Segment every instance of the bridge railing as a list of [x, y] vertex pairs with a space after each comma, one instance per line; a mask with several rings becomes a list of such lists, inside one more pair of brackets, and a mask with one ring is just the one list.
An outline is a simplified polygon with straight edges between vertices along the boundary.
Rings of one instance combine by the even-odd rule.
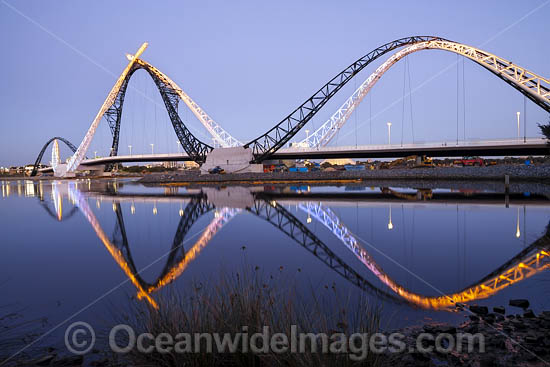
[[307, 147], [293, 146], [281, 149], [280, 152], [303, 152], [320, 151], [375, 150], [402, 149], [420, 148], [424, 147], [428, 148], [451, 147], [464, 147], [487, 146], [499, 146], [518, 145], [539, 144], [544, 145], [548, 141], [544, 138], [514, 138], [512, 139], [475, 140], [467, 141], [459, 141], [458, 144], [454, 141], [427, 142], [409, 143], [379, 144], [375, 145], [341, 146]]

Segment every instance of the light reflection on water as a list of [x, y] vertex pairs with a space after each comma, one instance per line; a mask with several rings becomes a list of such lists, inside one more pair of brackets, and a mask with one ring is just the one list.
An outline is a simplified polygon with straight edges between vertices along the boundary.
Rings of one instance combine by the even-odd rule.
[[[393, 316], [394, 325], [407, 325], [425, 318], [446, 320], [457, 319], [453, 306], [456, 302], [506, 305], [509, 298], [519, 297], [528, 298], [535, 309], [549, 306], [546, 300], [550, 245], [545, 233], [550, 216], [550, 201], [543, 195], [512, 195], [507, 209], [503, 195], [487, 191], [439, 189], [380, 188], [356, 186], [342, 187], [277, 186], [191, 189], [177, 186], [147, 187], [127, 181], [114, 180], [42, 181], [2, 181], [3, 254], [0, 281], [8, 280], [4, 287], [10, 302], [29, 308], [29, 313], [59, 319], [113, 289], [108, 301], [114, 304], [122, 302], [126, 294], [134, 294], [139, 301], [158, 307], [155, 294], [170, 284], [184, 291], [193, 281], [213, 279], [221, 267], [238, 271], [243, 262], [256, 265], [270, 273], [282, 268], [298, 277], [305, 294], [309, 290], [324, 292], [331, 285], [352, 294], [366, 294], [384, 305], [384, 312]], [[99, 307], [87, 313], [91, 319], [100, 312]]]

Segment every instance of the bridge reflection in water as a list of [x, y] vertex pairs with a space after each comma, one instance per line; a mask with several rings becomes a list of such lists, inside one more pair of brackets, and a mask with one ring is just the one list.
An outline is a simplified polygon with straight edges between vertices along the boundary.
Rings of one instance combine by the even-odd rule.
[[[183, 195], [172, 189], [164, 194], [131, 194], [119, 193], [115, 185], [105, 192], [81, 191], [74, 182], [52, 184], [52, 199], [55, 210], [55, 215], [48, 206], [43, 206], [56, 220], [62, 220], [63, 197], [67, 197], [74, 206], [68, 216], [74, 215], [74, 207], [78, 207], [110, 254], [136, 288], [138, 299], [144, 299], [155, 308], [159, 307], [152, 294], [178, 278], [219, 231], [233, 218], [244, 210], [270, 223], [307, 250], [331, 269], [359, 288], [384, 299], [399, 303], [405, 303], [422, 308], [440, 310], [452, 310], [455, 303], [466, 303], [489, 297], [550, 267], [550, 227], [546, 228], [545, 233], [515, 256], [475, 283], [457, 292], [435, 296], [426, 296], [411, 291], [390, 277], [363, 246], [367, 246], [384, 255], [372, 245], [356, 236], [329, 207], [320, 202], [302, 198], [296, 206], [307, 215], [308, 223], [313, 219], [325, 226], [363, 265], [391, 291], [382, 290], [367, 280], [349, 264], [343, 260], [302, 222], [282, 206], [276, 199], [279, 195], [266, 192], [252, 192], [243, 188], [231, 188], [220, 191], [208, 189]], [[144, 202], [173, 201], [186, 204], [185, 209], [181, 205], [179, 212], [180, 219], [164, 269], [154, 283], [148, 283], [139, 275], [144, 269], [138, 271], [132, 258], [120, 202], [131, 202], [131, 214], [135, 213], [134, 201]], [[90, 200], [98, 202], [105, 200], [112, 202], [117, 224], [111, 238], [105, 233], [88, 202]], [[214, 210], [214, 217], [191, 247], [185, 252], [184, 240], [192, 225], [203, 215]], [[392, 195], [397, 200], [429, 200], [438, 196], [421, 189], [415, 194], [406, 194], [398, 190], [381, 189], [381, 194]], [[520, 235], [518, 216], [516, 236]], [[338, 193], [330, 201], [338, 201]], [[43, 197], [43, 191], [38, 189], [39, 196]]]

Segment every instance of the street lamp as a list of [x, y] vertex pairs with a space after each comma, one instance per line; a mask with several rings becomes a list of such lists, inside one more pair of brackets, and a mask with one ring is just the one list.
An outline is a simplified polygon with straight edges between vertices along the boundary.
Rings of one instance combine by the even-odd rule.
[[97, 151], [94, 151], [94, 159], [97, 159]]
[[517, 116], [517, 135], [519, 141], [520, 139], [520, 112], [518, 112], [520, 111], [516, 112]]
[[309, 130], [307, 129], [305, 130], [306, 134], [306, 139], [310, 138], [309, 137]]
[[130, 154], [131, 157], [132, 155], [132, 145], [128, 145], [129, 150]]
[[152, 154], [154, 154], [154, 144], [152, 143], [150, 143], [152, 151]]
[[388, 145], [391, 145], [391, 127], [392, 123], [391, 122], [387, 122], [388, 130]]
[[178, 141], [176, 141], [178, 147], [177, 151], [178, 149], [178, 153], [180, 153], [180, 147], [181, 143], [178, 139]]

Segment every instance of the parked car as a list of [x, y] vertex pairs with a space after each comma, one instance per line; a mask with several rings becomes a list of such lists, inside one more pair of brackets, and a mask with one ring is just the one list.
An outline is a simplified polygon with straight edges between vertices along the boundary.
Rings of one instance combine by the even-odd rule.
[[479, 157], [474, 157], [468, 156], [470, 157], [464, 157], [461, 159], [455, 160], [452, 165], [471, 166], [481, 166], [485, 165], [484, 160]]
[[225, 174], [225, 170], [219, 166], [216, 166], [208, 171], [210, 175], [211, 174]]

